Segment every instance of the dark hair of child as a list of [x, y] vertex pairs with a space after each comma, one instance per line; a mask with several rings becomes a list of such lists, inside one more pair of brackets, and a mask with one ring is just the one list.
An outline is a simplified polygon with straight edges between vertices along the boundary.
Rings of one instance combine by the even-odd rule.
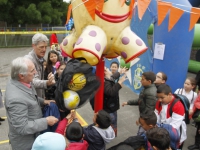
[[118, 63], [115, 61], [113, 61], [110, 65], [111, 68], [112, 64], [116, 64], [119, 69], [119, 63]]
[[83, 127], [79, 124], [81, 123], [75, 122], [70, 123], [67, 127], [66, 132], [66, 137], [69, 141], [73, 141], [78, 142], [83, 138]]
[[155, 73], [151, 72], [145, 72], [142, 74], [146, 80], [150, 80], [152, 84], [153, 82], [154, 84], [155, 79], [156, 81], [156, 77]]
[[96, 120], [96, 122], [99, 126], [99, 128], [105, 129], [109, 127], [111, 124], [111, 119], [109, 114], [104, 110], [100, 110], [97, 115]]
[[160, 150], [164, 150], [169, 149], [170, 145], [170, 137], [168, 131], [166, 129], [157, 127], [158, 128], [152, 128], [146, 132], [146, 134], [147, 138], [150, 143], [152, 147], [154, 146], [158, 148]]
[[46, 69], [48, 73], [52, 72], [52, 63], [50, 59], [50, 55], [52, 54], [56, 54], [57, 56], [58, 61], [57, 59], [58, 62], [59, 60], [59, 55], [56, 51], [52, 50], [50, 51], [49, 51], [47, 59], [47, 62]]
[[144, 120], [147, 125], [154, 125], [155, 126], [157, 122], [157, 117], [155, 113], [153, 112], [155, 111], [147, 111], [145, 112], [140, 114], [140, 118]]
[[172, 91], [169, 85], [165, 84], [161, 84], [157, 89], [157, 93], [165, 93], [163, 94], [168, 95], [170, 93], [172, 93]]

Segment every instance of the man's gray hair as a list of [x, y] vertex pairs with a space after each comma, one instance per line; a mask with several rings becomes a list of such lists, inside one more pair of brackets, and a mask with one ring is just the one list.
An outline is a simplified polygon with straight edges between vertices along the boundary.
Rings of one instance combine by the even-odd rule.
[[35, 44], [36, 45], [40, 42], [44, 42], [48, 43], [49, 41], [49, 40], [46, 35], [45, 35], [41, 33], [36, 33], [32, 38], [32, 44]]
[[14, 59], [11, 64], [11, 78], [14, 80], [19, 80], [19, 76], [17, 75], [21, 74], [26, 75], [28, 70], [28, 67], [27, 62], [31, 60], [28, 59], [23, 57], [19, 57], [15, 59]]

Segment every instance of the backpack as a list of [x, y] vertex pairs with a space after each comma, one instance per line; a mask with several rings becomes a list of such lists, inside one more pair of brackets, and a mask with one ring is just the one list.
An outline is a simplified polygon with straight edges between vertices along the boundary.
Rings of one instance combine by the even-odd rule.
[[189, 113], [190, 103], [187, 97], [183, 95], [179, 94], [174, 94], [175, 98], [176, 99], [172, 102], [169, 112], [171, 117], [172, 115], [172, 109], [173, 107], [176, 103], [177, 102], [180, 100], [180, 101], [183, 105], [185, 110], [185, 119], [184, 120], [186, 124], [189, 124], [190, 119], [189, 118]]
[[108, 150], [118, 150], [118, 147], [121, 145], [128, 145], [130, 146], [135, 150], [141, 149], [145, 147], [146, 142], [143, 136], [136, 135], [138, 136], [131, 136], [124, 141], [119, 143], [120, 144], [118, 144], [107, 149]]
[[[175, 96], [175, 100], [173, 101], [169, 110], [170, 115], [171, 117], [173, 112], [172, 111], [173, 106], [177, 103], [175, 102], [178, 102], [180, 99], [180, 101], [183, 105], [185, 110], [185, 119], [184, 120], [186, 124], [189, 124], [190, 119], [189, 118], [189, 112], [190, 104], [188, 98], [186, 96], [179, 94], [172, 94]], [[161, 101], [159, 104], [159, 107], [161, 107]]]
[[76, 107], [78, 108], [80, 107], [88, 101], [93, 98], [97, 90], [99, 89], [100, 85], [100, 81], [98, 77], [93, 73], [92, 72], [93, 69], [91, 65], [87, 63], [86, 59], [82, 58], [75, 58], [77, 59], [72, 59], [67, 62], [66, 66], [61, 75], [56, 83], [55, 98], [58, 108], [64, 111], [69, 113], [71, 111], [67, 109], [64, 104], [63, 93], [66, 90], [71, 90], [68, 88], [68, 84], [72, 79], [74, 74], [78, 73], [82, 73], [85, 75], [86, 79], [86, 84], [82, 90], [76, 91], [78, 94], [80, 98], [80, 101], [78, 106]]

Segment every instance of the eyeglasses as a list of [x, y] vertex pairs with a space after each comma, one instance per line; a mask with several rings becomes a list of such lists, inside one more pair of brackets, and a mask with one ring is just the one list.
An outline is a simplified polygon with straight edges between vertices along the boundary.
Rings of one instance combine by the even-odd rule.
[[158, 76], [155, 77], [158, 78], [162, 80], [162, 77]]

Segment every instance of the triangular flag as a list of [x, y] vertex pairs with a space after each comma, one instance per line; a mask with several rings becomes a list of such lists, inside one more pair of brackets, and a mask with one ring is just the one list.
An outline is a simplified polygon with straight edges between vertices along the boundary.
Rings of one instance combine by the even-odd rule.
[[129, 7], [130, 12], [129, 17], [130, 20], [132, 17], [134, 4], [135, 2], [135, 0], [132, 0]]
[[168, 31], [170, 31], [178, 21], [182, 15], [183, 15], [184, 11], [180, 9], [175, 7], [171, 7], [170, 11], [169, 20]]
[[167, 14], [169, 10], [172, 6], [172, 5], [173, 4], [169, 3], [158, 1], [158, 26], [162, 23]]
[[95, 0], [96, 5], [96, 9], [100, 12], [102, 12], [104, 3], [104, 0]]
[[151, 1], [152, 0], [139, 0], [137, 1], [138, 5], [138, 15], [140, 16], [138, 16], [141, 21], [142, 19], [142, 18]]
[[68, 23], [71, 16], [72, 6], [72, 5], [71, 3], [68, 7], [67, 17], [66, 24]]
[[191, 8], [190, 19], [190, 24], [189, 31], [191, 31], [195, 25], [198, 20], [200, 16], [200, 9], [198, 8], [191, 7], [193, 8]]
[[96, 5], [95, 0], [82, 0], [88, 12], [92, 18], [94, 21], [95, 19], [95, 11]]

